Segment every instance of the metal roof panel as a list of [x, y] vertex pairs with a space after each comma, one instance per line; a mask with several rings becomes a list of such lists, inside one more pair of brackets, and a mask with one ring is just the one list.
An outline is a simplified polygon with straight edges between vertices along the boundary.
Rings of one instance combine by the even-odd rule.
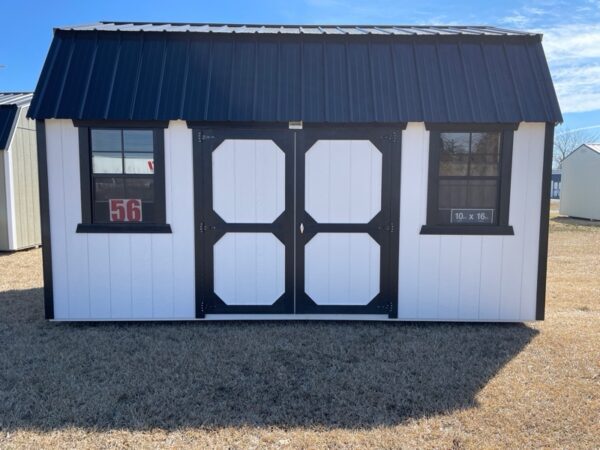
[[[506, 31], [490, 27], [338, 26], [284, 26], [280, 27], [196, 24], [100, 24], [104, 31], [57, 31], [28, 114], [35, 118], [68, 118], [86, 120], [164, 120], [269, 122], [294, 120], [353, 123], [422, 121], [442, 123], [455, 122], [561, 122], [562, 118], [540, 41], [531, 35], [508, 35]], [[206, 32], [187, 33], [106, 31], [115, 28], [157, 30], [159, 26], [164, 31], [202, 29]]]
[[4, 150], [7, 149], [16, 121], [18, 117], [18, 107], [15, 105], [0, 105], [0, 150]]
[[323, 34], [327, 35], [348, 34], [413, 34], [420, 35], [443, 34], [490, 35], [517, 36], [532, 36], [537, 34], [524, 31], [512, 30], [489, 26], [455, 26], [433, 25], [334, 25], [330, 24], [322, 25], [300, 25], [250, 24], [181, 23], [145, 22], [114, 22], [104, 21], [91, 24], [58, 27], [57, 30], [72, 31], [87, 31], [94, 30], [117, 31], [152, 31], [208, 33], [233, 33], [244, 34], [259, 33], [282, 34]]

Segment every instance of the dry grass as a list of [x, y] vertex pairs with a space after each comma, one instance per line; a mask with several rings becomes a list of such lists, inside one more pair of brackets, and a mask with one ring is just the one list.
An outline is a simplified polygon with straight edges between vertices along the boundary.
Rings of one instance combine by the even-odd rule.
[[0, 447], [197, 447], [262, 448], [416, 447], [427, 448], [495, 447], [600, 448], [600, 225], [555, 217], [551, 223], [547, 317], [545, 322], [522, 325], [404, 324], [343, 323], [274, 323], [62, 324], [42, 321], [40, 250], [0, 256]]

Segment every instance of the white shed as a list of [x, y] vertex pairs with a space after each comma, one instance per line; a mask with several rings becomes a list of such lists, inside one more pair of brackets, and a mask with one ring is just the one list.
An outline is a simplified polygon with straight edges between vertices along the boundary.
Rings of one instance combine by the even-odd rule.
[[562, 179], [560, 209], [560, 214], [578, 218], [600, 220], [600, 144], [583, 144], [572, 152], [562, 163]]
[[29, 113], [37, 120], [42, 193], [46, 317], [56, 320], [141, 320], [328, 319], [465, 321], [524, 321], [544, 318], [548, 216], [554, 126], [562, 118], [538, 34], [489, 27], [427, 26], [285, 26], [100, 22], [92, 25], [57, 28]]
[[27, 118], [28, 108], [32, 98], [32, 93], [0, 93], [0, 251], [12, 251], [41, 245], [39, 193], [38, 182], [38, 168], [36, 154], [36, 134], [35, 121]]

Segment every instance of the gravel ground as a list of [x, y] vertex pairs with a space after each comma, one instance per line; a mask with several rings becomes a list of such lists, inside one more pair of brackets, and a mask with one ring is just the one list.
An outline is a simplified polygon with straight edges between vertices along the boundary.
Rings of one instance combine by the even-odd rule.
[[550, 236], [547, 318], [544, 322], [511, 325], [368, 323], [210, 323], [78, 324], [50, 323], [43, 320], [40, 249], [0, 255], [0, 448], [25, 447], [109, 448], [114, 447], [310, 448], [484, 448], [495, 447], [600, 448], [600, 225], [593, 223], [553, 217]]

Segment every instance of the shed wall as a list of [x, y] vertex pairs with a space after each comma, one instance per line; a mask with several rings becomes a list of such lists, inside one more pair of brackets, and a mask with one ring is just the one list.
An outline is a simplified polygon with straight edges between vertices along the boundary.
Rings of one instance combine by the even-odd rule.
[[14, 220], [14, 236], [13, 241], [14, 249], [26, 248], [41, 244], [40, 218], [38, 169], [35, 125], [34, 121], [26, 117], [27, 108], [21, 108], [17, 125], [10, 148], [10, 163], [12, 167], [12, 193]]
[[[47, 120], [46, 127], [55, 318], [60, 320], [173, 319], [191, 319], [195, 318], [194, 295], [194, 228], [192, 150], [192, 134], [183, 121], [171, 122], [165, 133], [166, 214], [173, 234], [78, 234], [74, 232], [81, 219], [81, 208], [77, 130], [69, 120]], [[535, 320], [541, 187], [545, 127], [544, 123], [522, 124], [514, 135], [514, 142], [509, 225], [514, 226], [515, 236], [423, 236], [419, 234], [426, 217], [429, 134], [422, 123], [410, 123], [403, 134], [400, 234], [399, 320], [525, 321]]]
[[81, 202], [79, 168], [78, 132], [70, 120], [47, 120], [46, 125], [50, 218], [55, 318], [65, 320], [170, 319], [190, 319], [195, 317], [194, 298], [194, 233], [192, 161], [192, 135], [184, 122], [171, 122], [170, 128], [165, 131], [165, 167], [166, 217], [172, 228], [173, 234], [78, 234], [74, 231], [81, 220]]
[[562, 172], [561, 190], [560, 213], [569, 216], [596, 220], [600, 220], [600, 154], [585, 147], [573, 152], [563, 163]]
[[401, 193], [399, 290], [399, 318], [405, 320], [521, 321], [535, 320], [542, 175], [545, 123], [521, 123], [514, 136], [509, 222], [514, 228], [514, 236], [458, 236], [420, 235], [419, 231], [426, 220], [429, 134], [423, 124], [411, 123], [403, 133]]

